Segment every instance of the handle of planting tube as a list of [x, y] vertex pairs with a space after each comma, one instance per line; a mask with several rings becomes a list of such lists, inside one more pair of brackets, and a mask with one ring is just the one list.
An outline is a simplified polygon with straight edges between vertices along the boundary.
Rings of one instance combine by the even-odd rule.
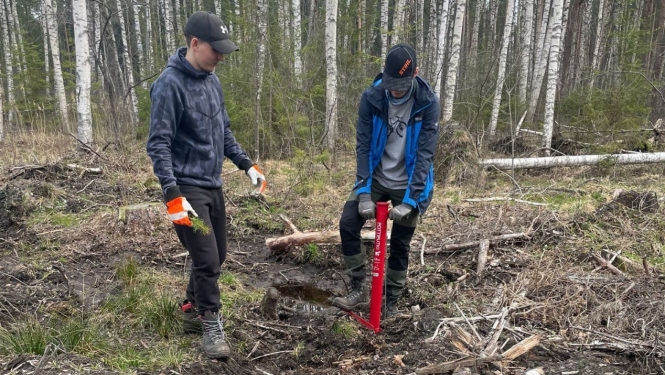
[[380, 329], [380, 322], [383, 292], [383, 287], [385, 267], [385, 258], [387, 230], [388, 206], [388, 202], [377, 202], [376, 215], [376, 223], [373, 258], [372, 271], [371, 300], [370, 298], [370, 323], [375, 333], [378, 333]]

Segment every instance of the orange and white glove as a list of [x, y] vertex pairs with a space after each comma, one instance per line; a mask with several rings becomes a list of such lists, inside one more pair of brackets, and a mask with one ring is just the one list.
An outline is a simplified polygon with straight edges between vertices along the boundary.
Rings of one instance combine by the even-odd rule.
[[267, 187], [267, 183], [265, 177], [263, 173], [255, 163], [247, 172], [247, 174], [250, 178], [252, 183], [256, 188], [252, 193], [254, 195], [259, 195], [263, 193]]
[[190, 219], [189, 214], [193, 215], [194, 217], [198, 217], [198, 214], [194, 210], [190, 204], [185, 197], [180, 196], [171, 200], [167, 204], [167, 209], [168, 215], [174, 224], [187, 226], [192, 227], [193, 225]]

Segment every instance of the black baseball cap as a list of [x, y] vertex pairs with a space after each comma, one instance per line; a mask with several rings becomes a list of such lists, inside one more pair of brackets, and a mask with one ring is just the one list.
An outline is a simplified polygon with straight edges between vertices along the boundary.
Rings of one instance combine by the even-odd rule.
[[392, 47], [386, 55], [385, 64], [380, 87], [384, 89], [403, 92], [411, 89], [413, 77], [417, 67], [417, 60], [415, 51], [409, 44], [401, 43]]
[[201, 11], [197, 11], [190, 16], [185, 26], [184, 31], [185, 35], [190, 35], [209, 43], [218, 53], [227, 54], [239, 50], [238, 46], [229, 39], [228, 28], [220, 18], [210, 12]]

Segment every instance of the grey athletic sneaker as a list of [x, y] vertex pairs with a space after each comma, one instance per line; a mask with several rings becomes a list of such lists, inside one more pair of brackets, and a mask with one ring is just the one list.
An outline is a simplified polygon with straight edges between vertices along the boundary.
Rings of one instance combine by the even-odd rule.
[[333, 300], [332, 304], [337, 307], [343, 310], [349, 311], [354, 309], [360, 305], [365, 305], [368, 301], [368, 296], [367, 289], [364, 285], [363, 279], [352, 279], [351, 284], [351, 292], [345, 297], [337, 297]]
[[200, 317], [202, 323], [203, 329], [202, 349], [209, 358], [216, 359], [227, 359], [230, 355], [230, 348], [225, 338], [221, 313], [217, 312], [206, 311], [204, 316]]
[[190, 334], [195, 333], [200, 334], [202, 331], [202, 324], [200, 319], [199, 319], [196, 307], [192, 302], [186, 300], [180, 304], [180, 309], [182, 313], [183, 329], [184, 334]]

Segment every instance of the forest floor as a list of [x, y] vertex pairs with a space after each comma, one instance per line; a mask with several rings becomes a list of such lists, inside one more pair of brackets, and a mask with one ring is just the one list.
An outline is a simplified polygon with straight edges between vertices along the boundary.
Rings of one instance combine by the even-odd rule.
[[[467, 374], [522, 374], [539, 366], [545, 374], [653, 374], [665, 372], [663, 337], [665, 333], [665, 218], [662, 206], [621, 205], [613, 201], [615, 190], [663, 193], [663, 166], [598, 166], [512, 172], [489, 171], [467, 181], [436, 188], [435, 197], [412, 241], [408, 283], [398, 317], [382, 322], [382, 331], [377, 335], [329, 304], [331, 297], [345, 294], [346, 286], [339, 245], [305, 245], [275, 255], [265, 246], [265, 239], [289, 234], [278, 215], [285, 215], [302, 231], [336, 230], [343, 204], [354, 179], [355, 167], [351, 159], [340, 156], [324, 163], [307, 154], [285, 161], [261, 161], [270, 185], [263, 200], [250, 196], [250, 180], [228, 162], [223, 173], [228, 212], [229, 254], [219, 281], [232, 357], [226, 361], [207, 360], [200, 350], [200, 336], [181, 334], [177, 303], [183, 296], [190, 262], [160, 204], [130, 213], [124, 222], [117, 219], [120, 206], [161, 201], [161, 193], [142, 144], [120, 151], [111, 146], [104, 150], [80, 155], [73, 153], [73, 139], [35, 134], [10, 139], [0, 147], [0, 316], [0, 374], [403, 374], [428, 373], [427, 366], [466, 359]], [[266, 290], [272, 286], [281, 292], [278, 318], [266, 316], [260, 308]], [[477, 274], [479, 246], [450, 252], [450, 245], [492, 239], [483, 271]], [[466, 201], [488, 197], [509, 197], [525, 201]], [[529, 235], [507, 241], [499, 236], [521, 233]], [[603, 261], [614, 267], [599, 267]]]

